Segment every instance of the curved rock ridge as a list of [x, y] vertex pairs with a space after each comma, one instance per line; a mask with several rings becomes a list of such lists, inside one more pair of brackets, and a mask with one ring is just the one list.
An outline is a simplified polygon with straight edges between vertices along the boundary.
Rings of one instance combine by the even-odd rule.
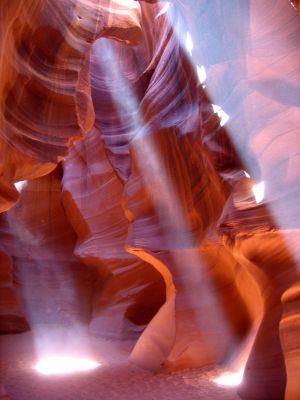
[[131, 164], [128, 145], [135, 138], [150, 134], [162, 129], [175, 127], [180, 135], [196, 131], [199, 120], [198, 116], [199, 112], [198, 108], [199, 96], [197, 79], [187, 58], [184, 51], [180, 46], [166, 15], [158, 15], [162, 5], [149, 5], [142, 3], [141, 8], [141, 23], [143, 30], [143, 39], [139, 45], [132, 47], [125, 47], [118, 43], [107, 40], [97, 40], [92, 47], [91, 60], [91, 76], [92, 96], [96, 117], [95, 126], [101, 130], [109, 157], [120, 178], [124, 181], [129, 178]]
[[90, 325], [90, 330], [93, 334], [118, 338], [135, 337], [154, 315], [165, 299], [165, 291], [164, 284], [159, 274], [151, 266], [125, 251], [125, 246], [129, 224], [125, 216], [123, 206], [123, 186], [113, 169], [106, 155], [100, 131], [94, 128], [83, 141], [73, 146], [64, 162], [63, 189], [64, 207], [78, 237], [75, 253], [85, 264], [95, 271], [95, 285], [93, 303], [92, 319]]
[[0, 146], [2, 157], [0, 163], [1, 191], [1, 211], [6, 210], [16, 200], [17, 195], [12, 186], [11, 181], [30, 179], [49, 173], [66, 153], [71, 144], [91, 129], [94, 121], [94, 113], [90, 93], [90, 86], [88, 74], [90, 49], [93, 41], [100, 37], [109, 37], [127, 43], [135, 43], [140, 40], [141, 32], [139, 19], [140, 11], [139, 5], [132, 0], [125, 4], [116, 0], [97, 1], [73, 0], [57, 1], [28, 0], [20, 3], [16, 1], [0, 3], [1, 27], [0, 72], [1, 76], [0, 91], [0, 129], [1, 133]]
[[0, 205], [0, 332], [20, 332], [40, 324], [68, 326], [88, 324], [90, 333], [122, 339], [137, 339], [130, 360], [153, 371], [214, 365], [246, 370], [238, 392], [242, 400], [298, 400], [300, 365], [299, 197], [300, 45], [299, 0], [204, 1], [176, 0], [170, 2], [122, 0], [27, 0], [22, 2], [4, 0], [0, 5]]
[[[225, 127], [244, 165], [245, 170], [252, 179], [243, 179], [236, 184], [220, 219], [221, 228], [220, 232], [234, 257], [246, 268], [250, 270], [261, 290], [261, 294], [264, 301], [264, 315], [245, 370], [244, 383], [239, 390], [241, 398], [273, 399], [296, 399], [300, 394], [299, 383], [295, 377], [299, 370], [299, 359], [295, 337], [298, 331], [299, 311], [297, 307], [299, 277], [297, 247], [295, 243], [299, 226], [299, 208], [297, 200], [299, 196], [298, 164], [299, 120], [299, 17], [285, 1], [267, 2], [251, 1], [242, 3], [233, 1], [230, 9], [215, 1], [198, 15], [189, 15], [189, 29], [195, 44], [194, 61], [204, 63], [207, 75], [206, 85], [212, 102], [227, 112], [230, 118]], [[255, 198], [251, 188], [257, 183], [266, 188], [259, 201]], [[239, 41], [230, 42], [233, 32], [239, 32]], [[209, 39], [204, 42], [196, 41], [203, 33]], [[215, 140], [208, 142], [210, 151], [214, 152]], [[222, 17], [223, 23], [210, 24], [212, 20], [220, 21]], [[222, 30], [215, 29], [216, 24], [222, 26]], [[288, 335], [288, 325], [293, 332]], [[216, 43], [216, 47], [211, 50], [212, 43]], [[252, 254], [249, 258], [249, 247]], [[283, 263], [276, 268], [277, 263]]]
[[[244, 383], [239, 389], [242, 398], [248, 398], [249, 394], [256, 394], [257, 398], [266, 399], [272, 396], [277, 399], [296, 399], [299, 392], [299, 381], [296, 377], [298, 373], [299, 343], [296, 338], [299, 319], [299, 310], [297, 305], [299, 301], [299, 278], [298, 259], [290, 251], [290, 246], [297, 250], [299, 243], [299, 229], [291, 229], [283, 231], [266, 229], [245, 232], [242, 217], [239, 222], [243, 228], [238, 234], [238, 227], [235, 227], [236, 233], [229, 239], [227, 232], [222, 229], [224, 242], [237, 261], [247, 268], [257, 283], [264, 303], [263, 316], [246, 366]], [[263, 382], [260, 376], [264, 377]]]
[[[200, 366], [223, 361], [228, 348], [236, 339], [226, 314], [220, 305], [222, 296], [218, 291], [218, 284], [210, 274], [211, 268], [220, 268], [226, 262], [219, 260], [212, 263], [202, 256], [203, 246], [208, 245], [205, 240], [201, 246], [201, 241], [210, 236], [216, 241], [216, 237], [208, 230], [219, 215], [225, 197], [222, 193], [220, 183], [214, 173], [199, 155], [203, 154], [200, 143], [190, 134], [182, 136], [176, 134], [175, 129], [165, 129], [135, 140], [131, 144], [133, 165], [131, 174], [125, 186], [126, 205], [131, 222], [127, 245], [129, 251], [152, 263], [164, 276], [167, 288], [168, 301], [148, 327], [137, 343], [132, 355], [132, 360], [148, 368], [155, 369], [162, 363], [169, 368], [183, 368], [189, 366]], [[236, 292], [235, 326], [246, 314], [241, 300], [234, 285], [222, 295], [226, 298]], [[210, 248], [212, 252], [223, 252], [221, 245], [216, 244]], [[206, 306], [214, 310], [209, 316], [203, 312]], [[198, 291], [202, 293], [201, 297], [196, 296]]]
[[[111, 163], [124, 183], [124, 198], [126, 206], [126, 215], [131, 222], [127, 243], [127, 250], [153, 265], [163, 276], [165, 281], [167, 301], [141, 337], [131, 359], [148, 368], [156, 369], [163, 363], [178, 367], [202, 365], [224, 358], [228, 343], [233, 342], [235, 335], [227, 325], [227, 317], [223, 311], [215, 311], [225, 323], [214, 333], [216, 326], [216, 316], [198, 321], [199, 310], [195, 310], [194, 300], [189, 298], [188, 288], [194, 278], [199, 285], [199, 290], [208, 282], [206, 270], [210, 268], [210, 262], [203, 262], [199, 245], [207, 230], [220, 214], [226, 196], [200, 141], [200, 116], [198, 107], [203, 93], [197, 82], [197, 77], [166, 16], [157, 16], [159, 7], [143, 5], [142, 10], [142, 27], [152, 25], [152, 30], [145, 30], [144, 48], [125, 49], [117, 44], [98, 41], [93, 45], [91, 69], [92, 95], [96, 113], [96, 126], [100, 128]], [[236, 295], [236, 319], [233, 325], [238, 326], [245, 308], [235, 285], [223, 296]], [[150, 63], [140, 70], [129, 70], [135, 52], [141, 55]], [[201, 324], [209, 324], [208, 334], [201, 335]], [[211, 292], [207, 289], [209, 300], [205, 297], [204, 302], [213, 302]], [[221, 336], [225, 339], [222, 346], [216, 346]], [[114, 65], [114, 61], [121, 59], [122, 63]], [[185, 268], [192, 271], [186, 277]], [[175, 287], [177, 292], [174, 300]]]
[[[297, 104], [299, 80], [298, 53], [299, 19], [287, 2], [277, 1], [275, 5], [271, 2], [262, 4], [256, 1], [247, 2], [243, 7], [236, 1], [230, 9], [215, 1], [202, 14], [202, 20], [207, 19], [205, 24], [195, 23], [195, 15], [190, 16], [189, 27], [195, 38], [204, 32], [212, 41], [198, 42], [194, 60], [205, 62], [207, 70], [207, 89], [212, 102], [229, 111], [230, 120], [226, 127], [232, 142], [244, 164], [244, 169], [254, 180], [239, 181], [233, 192], [233, 206], [242, 211], [234, 213], [238, 220], [227, 223], [228, 231], [233, 238], [240, 231], [246, 236], [255, 232], [276, 229], [284, 235], [283, 229], [297, 228], [299, 211], [295, 200], [298, 195], [299, 186], [294, 174], [298, 171], [297, 148], [287, 144], [297, 142], [299, 108]], [[157, 264], [157, 268], [162, 270], [161, 259], [157, 261], [157, 255], [167, 248], [166, 241], [170, 243], [178, 225], [184, 226], [179, 236], [183, 244], [191, 239], [184, 239], [185, 227], [175, 204], [166, 200], [174, 188], [169, 167], [167, 179], [164, 173], [166, 163], [162, 152], [156, 157], [159, 147], [168, 148], [157, 143], [169, 140], [165, 130], [160, 136], [158, 132], [152, 133], [152, 137], [138, 137], [129, 145], [135, 162], [125, 188], [126, 202], [132, 222], [127, 249]], [[280, 295], [272, 300], [276, 307], [277, 323], [271, 322], [274, 348], [278, 351], [279, 370], [273, 374], [267, 360], [270, 355], [266, 346], [266, 361], [262, 369], [271, 382], [264, 385], [256, 378], [257, 385], [256, 396], [282, 398], [285, 385], [285, 371], [280, 345], [278, 326], [280, 318]], [[217, 139], [207, 131], [203, 133], [210, 152], [218, 154], [212, 161], [220, 163], [218, 170], [224, 180], [232, 182], [232, 165], [222, 171], [224, 155], [228, 158], [226, 147], [220, 151]], [[261, 181], [267, 186], [268, 208], [255, 206], [257, 201], [250, 188]], [[228, 25], [222, 30], [209, 29], [209, 33], [205, 32], [213, 16], [220, 22], [220, 14]], [[297, 383], [292, 379], [293, 371], [287, 371], [291, 377], [288, 381], [287, 396], [292, 397], [297, 390]], [[287, 242], [286, 257], [290, 264], [295, 248]], [[263, 317], [257, 341], [267, 333], [266, 325]], [[240, 391], [244, 398], [251, 397], [250, 384]], [[236, 180], [241, 180], [242, 166], [233, 156], [233, 160], [238, 167]], [[152, 243], [149, 235], [141, 236], [146, 230], [147, 223], [151, 225]], [[237, 30], [240, 34], [240, 42], [232, 42], [232, 36]], [[221, 222], [230, 210], [231, 198], [223, 212]], [[165, 104], [162, 97], [156, 112], [163, 112]], [[147, 246], [155, 248], [155, 254], [143, 251]], [[297, 270], [289, 285], [298, 281]], [[250, 360], [254, 357], [257, 346], [255, 342]], [[278, 380], [279, 387], [271, 387], [274, 379]], [[160, 119], [162, 123], [168, 126], [168, 120]], [[170, 240], [159, 240], [170, 234]], [[154, 168], [158, 158], [158, 164], [163, 168]], [[247, 383], [247, 375], [251, 368], [247, 368], [245, 378]], [[177, 220], [171, 216], [174, 209]], [[156, 183], [161, 177], [163, 185]], [[217, 44], [216, 49], [212, 48], [212, 42]], [[139, 175], [143, 176], [144, 183], [140, 181]], [[142, 102], [146, 102], [147, 90]], [[270, 159], [268, 153], [277, 156]], [[226, 36], [219, 42], [220, 35]], [[269, 301], [265, 296], [266, 308]], [[271, 310], [268, 318], [273, 319]], [[146, 175], [150, 165], [151, 173]], [[180, 197], [177, 192], [173, 199]], [[291, 135], [292, 141], [285, 139]], [[180, 186], [184, 190], [183, 179]], [[168, 220], [174, 223], [168, 226]], [[282, 152], [282, 145], [287, 151]], [[166, 283], [171, 280], [166, 276]], [[147, 111], [145, 121], [147, 127]], [[170, 162], [174, 169], [174, 162]]]
[[75, 256], [73, 251], [75, 246], [76, 236], [67, 219], [62, 204], [61, 197], [60, 168], [50, 174], [34, 180], [28, 181], [21, 191], [19, 201], [10, 211], [1, 214], [0, 227], [1, 246], [11, 258], [13, 267], [14, 283], [24, 307], [26, 317], [32, 329], [41, 324], [69, 326], [86, 324], [90, 318], [93, 281], [92, 274]]

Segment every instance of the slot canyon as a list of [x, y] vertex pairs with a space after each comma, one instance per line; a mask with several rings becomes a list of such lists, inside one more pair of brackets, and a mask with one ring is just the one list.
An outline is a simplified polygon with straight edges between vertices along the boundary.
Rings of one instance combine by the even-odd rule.
[[0, 400], [300, 400], [300, 0], [0, 0]]

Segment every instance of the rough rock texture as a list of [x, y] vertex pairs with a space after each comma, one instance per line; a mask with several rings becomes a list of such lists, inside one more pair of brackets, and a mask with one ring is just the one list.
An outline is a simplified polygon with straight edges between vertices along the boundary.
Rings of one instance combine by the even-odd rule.
[[245, 370], [243, 382], [237, 391], [243, 400], [297, 400], [300, 396], [299, 376], [300, 372], [299, 186], [300, 26], [298, 1], [278, 0], [229, 0], [172, 0], [169, 4], [155, 1], [85, 0], [46, 1], [28, 0], [23, 2], [5, 1], [0, 4], [0, 253], [1, 332], [18, 331], [40, 325], [74, 326], [85, 323], [93, 334], [124, 339], [129, 337], [137, 339], [129, 359], [133, 362], [153, 371], [213, 365]]

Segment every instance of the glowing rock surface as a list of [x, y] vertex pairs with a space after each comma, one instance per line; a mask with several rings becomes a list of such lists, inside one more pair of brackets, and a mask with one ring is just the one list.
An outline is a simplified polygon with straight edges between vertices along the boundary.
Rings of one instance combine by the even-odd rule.
[[[300, 211], [299, 207], [300, 35], [299, 1], [277, 0], [183, 1], [60, 0], [1, 1], [0, 8], [0, 285], [0, 328], [2, 333], [18, 332], [44, 324], [68, 326], [85, 324], [94, 335], [135, 340], [130, 358], [134, 363], [151, 370], [230, 365], [237, 354], [244, 354], [237, 369], [245, 371], [238, 393], [242, 400], [297, 400], [300, 395], [300, 305], [299, 247]], [[246, 341], [253, 334], [253, 342]]]

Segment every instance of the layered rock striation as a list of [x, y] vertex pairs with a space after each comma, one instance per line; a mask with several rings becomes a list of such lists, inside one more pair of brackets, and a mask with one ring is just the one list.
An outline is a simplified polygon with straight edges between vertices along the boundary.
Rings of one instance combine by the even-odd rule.
[[245, 369], [243, 382], [239, 388], [241, 400], [297, 400], [300, 394], [299, 289], [299, 116], [300, 94], [299, 1], [230, 0], [230, 6], [220, 0], [159, 2], [155, 1], [52, 1], [28, 0], [23, 2], [5, 1], [0, 5], [0, 237], [0, 333], [20, 332], [40, 325], [87, 326], [91, 334], [136, 341], [130, 357], [132, 362], [151, 370], [199, 367], [214, 365]]

